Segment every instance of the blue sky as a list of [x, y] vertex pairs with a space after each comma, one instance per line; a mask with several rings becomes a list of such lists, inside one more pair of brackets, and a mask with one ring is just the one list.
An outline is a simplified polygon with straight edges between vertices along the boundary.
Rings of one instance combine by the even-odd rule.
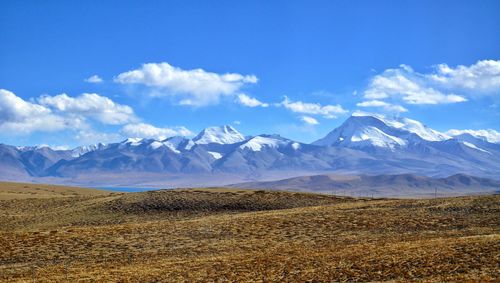
[[462, 129], [500, 129], [500, 1], [124, 1], [0, 1], [0, 142], [19, 145], [45, 144], [71, 147], [82, 144], [117, 141], [127, 136], [164, 137], [176, 134], [196, 133], [207, 126], [231, 124], [245, 134], [277, 133], [295, 140], [310, 142], [320, 138], [339, 125], [352, 113], [359, 110], [416, 119], [437, 130]]

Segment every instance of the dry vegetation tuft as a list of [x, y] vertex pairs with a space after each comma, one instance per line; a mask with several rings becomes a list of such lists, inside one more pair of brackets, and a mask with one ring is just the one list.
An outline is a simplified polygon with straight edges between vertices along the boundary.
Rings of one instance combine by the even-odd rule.
[[217, 281], [257, 282], [406, 281], [447, 281], [494, 282], [499, 279], [500, 249], [500, 196], [488, 196], [419, 200], [376, 200], [343, 198], [312, 194], [218, 189], [197, 189], [124, 194], [102, 194], [34, 199], [0, 200], [0, 281], [19, 282], [35, 280], [39, 282], [109, 281], [134, 282]]

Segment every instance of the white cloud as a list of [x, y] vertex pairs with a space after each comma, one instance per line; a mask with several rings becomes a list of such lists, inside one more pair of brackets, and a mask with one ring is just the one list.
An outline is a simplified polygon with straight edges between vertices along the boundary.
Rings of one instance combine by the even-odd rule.
[[299, 101], [294, 102], [290, 100], [285, 96], [284, 100], [278, 105], [280, 105], [288, 109], [293, 112], [297, 113], [313, 115], [320, 115], [326, 118], [336, 118], [336, 115], [343, 114], [347, 113], [347, 110], [343, 109], [341, 105], [327, 105], [323, 106], [318, 103], [307, 103]]
[[401, 98], [405, 103], [412, 104], [441, 104], [463, 102], [468, 100], [462, 96], [454, 94], [446, 94], [430, 86], [426, 79], [419, 74], [414, 72], [409, 66], [403, 65], [397, 69], [389, 69], [380, 74], [373, 77], [368, 87], [364, 92], [364, 99], [376, 100], [392, 98]]
[[122, 73], [117, 76], [114, 81], [121, 84], [133, 84], [144, 85], [156, 89], [150, 92], [150, 96], [176, 96], [181, 98], [180, 104], [200, 106], [217, 103], [221, 96], [235, 95], [244, 85], [257, 83], [258, 78], [253, 75], [244, 75], [233, 73], [220, 74], [206, 71], [202, 69], [184, 70], [164, 62], [162, 63], [152, 63], [144, 64], [141, 68]]
[[[114, 102], [108, 98], [94, 94], [83, 94], [77, 97], [70, 97], [65, 94], [54, 96], [45, 95], [31, 101], [26, 101], [9, 91], [4, 89], [0, 89], [0, 130], [6, 132], [23, 135], [29, 134], [33, 132], [52, 132], [66, 130], [76, 131], [83, 140], [96, 140], [96, 138], [91, 138], [90, 135], [97, 135], [92, 130], [88, 120], [92, 119], [101, 123], [113, 125], [135, 122], [138, 120], [133, 111], [129, 106], [121, 105]], [[101, 135], [105, 141], [112, 138], [105, 138]]]
[[[54, 96], [42, 96], [35, 100], [26, 101], [7, 90], [0, 89], [0, 131], [16, 134], [29, 134], [37, 131], [46, 132], [69, 130], [74, 132], [74, 139], [81, 144], [91, 144], [101, 142], [107, 143], [120, 141], [124, 136], [131, 137], [154, 138], [163, 139], [167, 137], [176, 135], [189, 136], [193, 133], [184, 127], [164, 128], [159, 128], [143, 123], [138, 123], [133, 111], [129, 106], [117, 104], [108, 98], [95, 94], [83, 94], [77, 97], [71, 97], [65, 94]], [[86, 124], [89, 118], [105, 124], [115, 125], [129, 123], [122, 128], [120, 133], [99, 132], [92, 129], [91, 124]]]
[[121, 131], [122, 134], [127, 137], [138, 138], [143, 138], [164, 139], [169, 137], [178, 135], [183, 136], [191, 136], [193, 133], [185, 127], [165, 128], [159, 128], [149, 124], [143, 123], [138, 123], [136, 124], [129, 124], [124, 126]]
[[115, 102], [108, 98], [94, 93], [85, 93], [77, 97], [71, 97], [63, 93], [55, 96], [50, 96], [46, 95], [39, 98], [38, 100], [41, 105], [49, 107], [60, 112], [70, 113], [74, 115], [81, 115], [95, 119], [105, 124], [115, 125], [128, 123], [136, 121], [137, 119], [132, 108], [128, 106], [115, 103]]
[[14, 93], [4, 89], [0, 89], [0, 119], [3, 121], [16, 120], [20, 120], [28, 118], [31, 116], [43, 116], [48, 115], [52, 112], [49, 109], [39, 105], [28, 102], [17, 96]]
[[448, 131], [445, 133], [451, 136], [457, 136], [463, 134], [469, 134], [473, 136], [478, 137], [493, 143], [500, 143], [500, 132], [497, 131], [492, 129], [477, 130], [473, 130], [469, 129], [463, 130], [452, 129]]
[[116, 142], [123, 140], [123, 136], [119, 134], [115, 133], [107, 133], [96, 131], [92, 129], [85, 129], [83, 130], [79, 130], [76, 134], [74, 138], [80, 144], [85, 145], [101, 143], [106, 143], [104, 144]]
[[369, 100], [392, 99], [397, 99], [409, 104], [444, 104], [464, 102], [473, 97], [480, 95], [498, 95], [500, 92], [500, 60], [481, 60], [469, 66], [459, 65], [455, 67], [451, 67], [446, 64], [438, 64], [430, 73], [420, 73], [413, 70], [410, 66], [402, 65], [398, 68], [392, 69], [388, 69], [372, 78], [368, 87], [364, 92], [364, 98]]
[[436, 66], [435, 73], [426, 75], [426, 77], [447, 88], [457, 88], [469, 90], [472, 90], [471, 94], [473, 95], [479, 92], [498, 92], [500, 89], [500, 60], [483, 60], [475, 63], [475, 64], [468, 66], [460, 65], [454, 68], [450, 67], [446, 64], [441, 64]]
[[255, 98], [249, 97], [248, 95], [244, 94], [240, 94], [239, 93], [238, 98], [239, 103], [245, 106], [252, 107], [268, 107], [269, 105], [268, 103], [264, 103], [260, 101]]
[[407, 112], [408, 110], [402, 106], [400, 105], [391, 104], [384, 101], [378, 100], [368, 100], [370, 101], [365, 101], [355, 104], [359, 107], [374, 107], [381, 108], [386, 111], [391, 112], [396, 112], [400, 113], [401, 112]]
[[312, 125], [316, 125], [320, 123], [315, 118], [308, 116], [303, 116], [302, 115], [301, 120], [307, 124]]
[[9, 91], [4, 89], [0, 89], [0, 130], [14, 134], [27, 134], [36, 131], [47, 131], [49, 132], [61, 130], [70, 127], [81, 127], [85, 122], [77, 117], [69, 118], [63, 117], [55, 114], [47, 107], [26, 101]]
[[104, 80], [97, 75], [92, 75], [92, 76], [86, 79], [85, 78], [85, 82], [94, 83], [102, 83], [103, 81]]

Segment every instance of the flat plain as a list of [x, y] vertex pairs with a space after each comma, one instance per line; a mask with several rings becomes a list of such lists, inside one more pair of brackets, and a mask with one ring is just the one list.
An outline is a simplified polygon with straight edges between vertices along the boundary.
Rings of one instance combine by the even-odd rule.
[[401, 282], [413, 281], [436, 282], [498, 282], [500, 265], [500, 195], [412, 200], [353, 198], [293, 192], [209, 188], [205, 189], [163, 190], [138, 193], [120, 193], [45, 185], [3, 183], [0, 187], [0, 282], [288, 282]]

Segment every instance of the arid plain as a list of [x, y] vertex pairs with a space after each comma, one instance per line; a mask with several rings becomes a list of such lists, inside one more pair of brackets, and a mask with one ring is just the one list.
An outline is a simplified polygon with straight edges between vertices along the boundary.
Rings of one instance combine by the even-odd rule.
[[316, 194], [220, 188], [152, 191], [140, 193], [123, 193], [46, 185], [2, 183], [0, 189], [0, 282], [295, 282], [388, 281], [392, 282], [407, 281], [442, 282], [447, 281], [474, 282], [494, 282], [499, 279], [500, 251], [500, 195], [412, 200], [349, 198]]

